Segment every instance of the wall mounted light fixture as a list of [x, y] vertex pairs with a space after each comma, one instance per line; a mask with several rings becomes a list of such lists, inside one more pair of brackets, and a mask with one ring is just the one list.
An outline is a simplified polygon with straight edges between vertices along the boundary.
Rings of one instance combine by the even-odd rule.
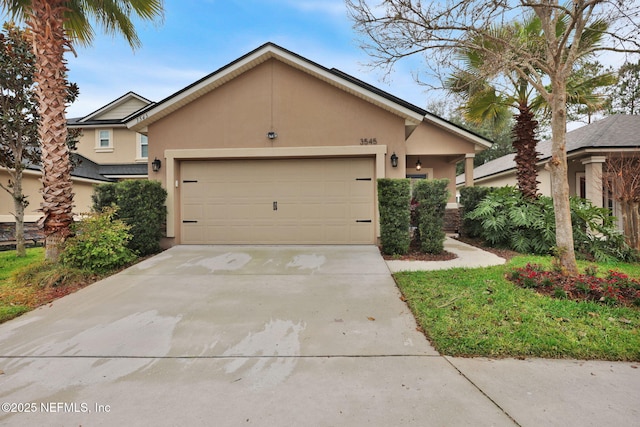
[[267, 137], [272, 140], [277, 138], [277, 133], [273, 131], [269, 131], [267, 134]]
[[391, 166], [395, 168], [396, 167], [398, 166], [398, 157], [394, 151], [390, 158]]
[[421, 170], [422, 165], [420, 160], [419, 157], [416, 163], [415, 168], [415, 169], [419, 171], [420, 170]]
[[160, 160], [157, 158], [156, 157], [152, 163], [151, 162], [152, 168], [152, 169], [154, 172], [158, 172], [160, 170], [161, 166], [161, 160]]

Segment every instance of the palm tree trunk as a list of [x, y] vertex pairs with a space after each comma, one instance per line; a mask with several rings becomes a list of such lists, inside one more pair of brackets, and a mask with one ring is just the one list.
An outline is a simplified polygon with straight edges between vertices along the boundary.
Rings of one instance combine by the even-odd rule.
[[33, 35], [33, 47], [36, 60], [36, 71], [34, 76], [38, 101], [38, 109], [40, 117], [39, 134], [42, 152], [43, 192], [42, 213], [41, 222], [45, 236], [46, 258], [57, 262], [61, 245], [69, 234], [72, 221], [73, 194], [72, 190], [70, 157], [66, 141], [67, 133], [65, 112], [67, 91], [66, 84], [66, 66], [63, 54], [68, 44], [64, 28], [65, 0], [31, 0], [32, 8], [27, 20]]
[[526, 198], [535, 200], [538, 196], [538, 183], [537, 163], [539, 160], [539, 156], [536, 150], [537, 145], [536, 132], [538, 123], [526, 102], [519, 105], [519, 114], [515, 116], [516, 122], [513, 131], [513, 145], [516, 151], [515, 159], [516, 165], [516, 174], [519, 189]]

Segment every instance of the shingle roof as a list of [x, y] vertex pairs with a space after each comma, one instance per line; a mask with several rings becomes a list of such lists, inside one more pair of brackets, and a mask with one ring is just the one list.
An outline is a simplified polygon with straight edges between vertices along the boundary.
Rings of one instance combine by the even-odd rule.
[[99, 170], [99, 165], [85, 157], [75, 153], [72, 154], [72, 155], [76, 161], [77, 165], [72, 172], [72, 176], [82, 178], [95, 180], [105, 182], [109, 182], [114, 181], [106, 177], [101, 174]]
[[136, 163], [132, 164], [104, 164], [98, 166], [99, 173], [105, 176], [134, 176], [138, 175], [142, 176], [146, 176], [148, 172], [148, 167], [147, 163]]
[[[640, 148], [640, 115], [624, 115], [620, 114], [610, 116], [567, 133], [567, 152], [568, 156], [585, 149], [603, 149]], [[515, 169], [515, 154], [508, 155], [498, 158], [474, 168], [474, 179], [478, 179]], [[552, 140], [546, 140], [538, 143], [537, 150], [540, 154], [540, 160], [544, 162], [551, 157]], [[456, 178], [456, 184], [464, 184], [464, 173]]]
[[[72, 178], [81, 178], [104, 182], [110, 182], [115, 180], [106, 177], [101, 174], [99, 169], [99, 165], [85, 157], [76, 153], [71, 153], [72, 160], [75, 165], [71, 173]], [[41, 171], [42, 169], [40, 165], [29, 164], [26, 169], [37, 171]], [[146, 173], [146, 164], [144, 164], [145, 168], [145, 175]]]

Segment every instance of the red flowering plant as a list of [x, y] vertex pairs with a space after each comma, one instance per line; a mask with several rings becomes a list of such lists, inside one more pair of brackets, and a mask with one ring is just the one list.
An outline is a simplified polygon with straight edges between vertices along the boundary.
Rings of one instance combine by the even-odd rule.
[[528, 264], [524, 267], [515, 269], [507, 274], [507, 279], [521, 287], [534, 289], [539, 293], [559, 298], [567, 298], [579, 301], [593, 301], [613, 305], [640, 306], [640, 281], [629, 278], [626, 274], [610, 270], [605, 277], [598, 277], [596, 267], [589, 267], [585, 269], [585, 273], [574, 276], [568, 276], [556, 271], [548, 271], [538, 264]]

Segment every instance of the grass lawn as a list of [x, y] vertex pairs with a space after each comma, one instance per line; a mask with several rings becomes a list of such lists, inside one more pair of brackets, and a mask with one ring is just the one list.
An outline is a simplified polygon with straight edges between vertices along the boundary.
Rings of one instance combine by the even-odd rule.
[[[16, 257], [15, 251], [6, 251], [0, 252], [0, 323], [4, 322], [42, 305], [75, 291], [97, 280], [98, 276], [78, 270], [44, 262], [44, 248], [29, 248], [27, 252], [27, 256], [23, 258]], [[14, 272], [27, 266], [37, 267], [30, 270], [28, 274], [23, 274], [20, 280], [12, 280]]]
[[[555, 299], [536, 294], [534, 290], [517, 287], [505, 278], [506, 272], [533, 262], [551, 267], [551, 257], [519, 256], [510, 260], [506, 265], [487, 268], [398, 273], [393, 276], [416, 317], [418, 323], [437, 350], [444, 354], [454, 356], [523, 357], [564, 358], [640, 361], [640, 308], [615, 307], [594, 303]], [[640, 264], [598, 264], [598, 271], [604, 274], [610, 269], [620, 271], [634, 278], [640, 278]]]
[[16, 257], [14, 250], [0, 252], [0, 323], [15, 317], [32, 309], [35, 289], [32, 287], [16, 286], [12, 284], [10, 278], [14, 271], [20, 268], [34, 263], [41, 262], [44, 258], [44, 248], [31, 248], [27, 250], [27, 256], [22, 258]]

